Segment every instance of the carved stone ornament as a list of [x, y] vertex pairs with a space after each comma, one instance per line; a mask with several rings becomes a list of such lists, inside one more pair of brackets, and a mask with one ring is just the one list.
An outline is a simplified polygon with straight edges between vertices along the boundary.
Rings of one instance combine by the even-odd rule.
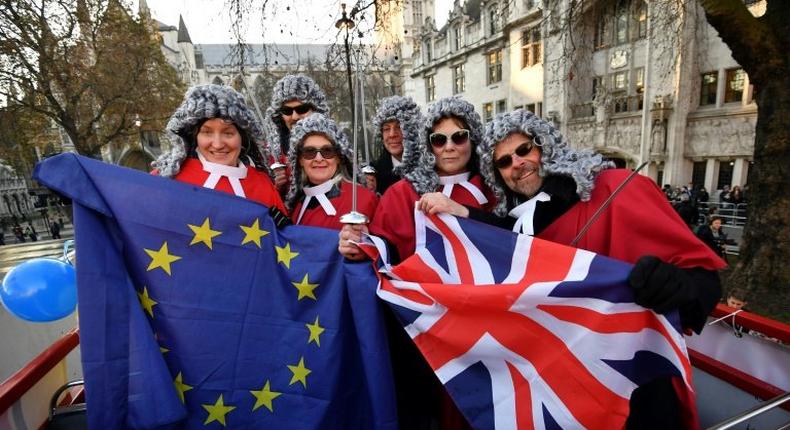
[[628, 61], [628, 51], [620, 49], [615, 51], [611, 54], [610, 63], [610, 67], [613, 69], [618, 69], [623, 67], [627, 65]]

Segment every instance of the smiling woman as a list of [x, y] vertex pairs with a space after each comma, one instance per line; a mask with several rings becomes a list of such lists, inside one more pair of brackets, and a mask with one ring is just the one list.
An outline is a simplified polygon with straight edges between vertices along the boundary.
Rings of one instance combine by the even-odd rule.
[[457, 204], [487, 210], [494, 200], [478, 172], [475, 148], [482, 140], [482, 125], [479, 116], [469, 102], [457, 97], [450, 97], [438, 101], [429, 106], [422, 139], [404, 140], [401, 171], [404, 178], [391, 186], [382, 196], [381, 207], [371, 223], [370, 232], [386, 239], [395, 249], [400, 258], [404, 259], [415, 252], [415, 234], [413, 218], [415, 202], [420, 202], [419, 209], [429, 211], [432, 207], [424, 202], [452, 201]]
[[217, 85], [204, 85], [194, 87], [187, 91], [182, 105], [175, 111], [167, 125], [167, 130], [172, 143], [170, 151], [162, 154], [153, 164], [154, 174], [228, 193], [259, 202], [271, 208], [275, 207], [285, 213], [285, 207], [270, 178], [270, 173], [264, 161], [269, 156], [265, 148], [260, 148], [255, 142], [263, 139], [263, 133], [251, 110], [246, 105], [243, 96], [231, 88]]
[[378, 199], [374, 193], [361, 185], [351, 183], [352, 161], [353, 153], [346, 137], [338, 128], [335, 122], [320, 113], [316, 113], [297, 122], [293, 128], [290, 142], [289, 163], [293, 173], [286, 202], [291, 212], [292, 221], [296, 224], [341, 229], [340, 217], [352, 210], [352, 197], [353, 187], [357, 187], [357, 211], [372, 219], [375, 213]]

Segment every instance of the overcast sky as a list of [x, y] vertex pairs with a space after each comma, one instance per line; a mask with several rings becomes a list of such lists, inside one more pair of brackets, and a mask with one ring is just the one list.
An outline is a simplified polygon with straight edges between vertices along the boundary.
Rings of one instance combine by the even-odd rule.
[[[267, 8], [271, 8], [273, 14], [263, 23], [259, 8], [264, 0], [251, 0], [256, 5], [247, 24], [246, 43], [272, 42], [277, 43], [332, 43], [338, 41], [338, 32], [333, 23], [339, 18], [341, 0], [269, 0]], [[180, 14], [184, 19], [193, 43], [231, 43], [235, 41], [231, 32], [231, 24], [230, 13], [225, 0], [146, 0], [154, 18], [166, 24], [177, 26]], [[437, 26], [441, 26], [446, 19], [453, 0], [437, 0]], [[137, 10], [139, 0], [133, 0], [133, 8]], [[353, 0], [348, 0], [347, 4], [353, 4]]]

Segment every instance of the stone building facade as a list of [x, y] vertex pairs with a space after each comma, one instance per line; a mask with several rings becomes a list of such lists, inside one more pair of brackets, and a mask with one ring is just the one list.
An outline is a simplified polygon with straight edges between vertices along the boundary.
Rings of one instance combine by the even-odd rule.
[[[643, 173], [663, 184], [684, 185], [691, 183], [713, 190], [729, 185], [745, 185], [752, 156], [757, 112], [748, 78], [694, 2], [667, 2], [636, 0], [555, 1], [456, 0], [445, 25], [437, 30], [432, 13], [423, 12], [423, 22], [414, 38], [412, 56], [401, 61], [405, 93], [424, 106], [436, 99], [457, 94], [472, 102], [486, 121], [497, 113], [523, 107], [553, 121], [575, 147], [594, 148], [620, 165], [633, 168], [648, 161]], [[752, 14], [764, 13], [765, 1], [750, 2]], [[405, 4], [403, 19], [413, 15], [414, 0]]]

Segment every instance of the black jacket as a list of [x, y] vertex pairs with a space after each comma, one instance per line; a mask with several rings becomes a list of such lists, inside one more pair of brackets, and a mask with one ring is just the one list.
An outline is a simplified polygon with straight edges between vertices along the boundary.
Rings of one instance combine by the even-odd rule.
[[378, 159], [372, 162], [371, 164], [376, 170], [376, 178], [377, 182], [376, 191], [379, 195], [383, 195], [388, 188], [401, 178], [393, 172], [392, 156], [385, 150]]

